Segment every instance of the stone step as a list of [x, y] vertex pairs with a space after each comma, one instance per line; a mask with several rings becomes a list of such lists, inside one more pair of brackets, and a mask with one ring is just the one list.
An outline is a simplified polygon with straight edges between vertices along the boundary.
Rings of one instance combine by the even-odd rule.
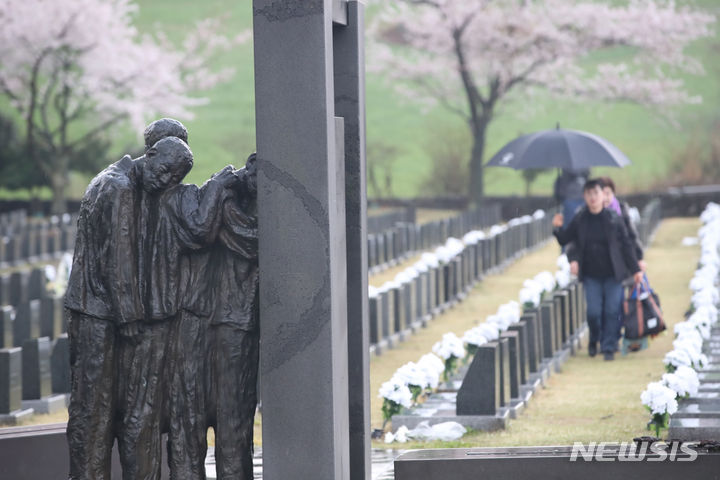
[[673, 416], [670, 421], [668, 436], [669, 439], [678, 440], [694, 441], [705, 440], [715, 440], [720, 439], [720, 418], [715, 417], [703, 418], [676, 418]]
[[683, 418], [720, 418], [720, 400], [712, 402], [701, 403], [695, 402], [689, 402], [683, 401], [680, 405], [678, 411], [672, 415], [672, 419]]

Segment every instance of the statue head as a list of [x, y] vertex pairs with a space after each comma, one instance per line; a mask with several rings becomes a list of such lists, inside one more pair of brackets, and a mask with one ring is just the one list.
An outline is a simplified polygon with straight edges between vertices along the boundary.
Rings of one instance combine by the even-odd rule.
[[188, 140], [188, 134], [187, 130], [183, 124], [175, 119], [167, 118], [163, 118], [153, 122], [147, 126], [144, 132], [145, 148], [146, 151], [156, 144], [161, 139], [169, 137], [175, 137], [180, 139], [187, 144]]
[[180, 183], [193, 166], [193, 155], [187, 144], [182, 140], [176, 137], [170, 136], [160, 140], [147, 149], [142, 166], [143, 188], [149, 192], [155, 192], [163, 190]]

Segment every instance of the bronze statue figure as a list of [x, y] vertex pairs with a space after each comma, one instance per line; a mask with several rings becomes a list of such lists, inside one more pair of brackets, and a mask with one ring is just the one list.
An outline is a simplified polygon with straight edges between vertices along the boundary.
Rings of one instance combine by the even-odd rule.
[[124, 479], [160, 479], [162, 435], [168, 433], [168, 462], [173, 479], [205, 479], [206, 434], [209, 426], [216, 428], [218, 478], [252, 478], [252, 430], [256, 399], [258, 356], [257, 283], [257, 221], [254, 155], [240, 171], [228, 165], [200, 187], [180, 183], [194, 164], [184, 125], [172, 119], [160, 119], [145, 130], [146, 155], [134, 160], [127, 156], [94, 177], [81, 202], [75, 255], [65, 303], [69, 316], [72, 380], [68, 428], [72, 480], [109, 479], [112, 444], [117, 439]]

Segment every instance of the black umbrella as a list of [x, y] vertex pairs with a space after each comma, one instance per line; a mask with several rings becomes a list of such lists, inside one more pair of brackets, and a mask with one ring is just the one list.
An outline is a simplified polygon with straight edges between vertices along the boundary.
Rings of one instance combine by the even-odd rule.
[[563, 169], [576, 171], [598, 166], [623, 167], [630, 164], [629, 160], [620, 150], [607, 140], [587, 132], [562, 129], [558, 128], [534, 133], [518, 137], [507, 144], [485, 165], [509, 167], [515, 169], [539, 169], [556, 167]]

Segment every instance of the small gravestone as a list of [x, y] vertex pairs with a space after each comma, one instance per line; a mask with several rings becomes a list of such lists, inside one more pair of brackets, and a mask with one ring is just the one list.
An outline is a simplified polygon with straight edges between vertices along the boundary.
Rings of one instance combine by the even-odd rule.
[[537, 311], [533, 310], [529, 311], [525, 311], [521, 318], [527, 325], [528, 359], [529, 369], [530, 373], [536, 373], [539, 371], [542, 360], [542, 354], [540, 338], [541, 331], [539, 328], [540, 320]]
[[51, 350], [51, 342], [46, 336], [25, 341], [22, 347], [22, 408], [31, 408], [37, 413], [54, 413], [66, 407], [64, 395], [53, 395], [50, 358]]
[[27, 340], [23, 343], [22, 350], [23, 400], [28, 400], [39, 399], [47, 396], [51, 394], [52, 390], [50, 366], [50, 340], [46, 337]]
[[427, 279], [428, 277], [426, 272], [419, 272], [418, 276], [414, 281], [416, 309], [417, 318], [425, 325], [427, 318]]
[[514, 331], [518, 333], [518, 367], [520, 384], [524, 384], [528, 383], [529, 372], [528, 351], [528, 340], [527, 325], [525, 321], [521, 320], [507, 327], [509, 331]]
[[440, 311], [444, 310], [444, 308], [446, 301], [445, 285], [444, 272], [445, 270], [443, 265], [439, 265], [435, 270], [436, 276], [436, 296], [437, 306]]
[[3, 236], [2, 232], [0, 232], [0, 265], [4, 265], [6, 262], [6, 249], [7, 237]]
[[25, 271], [21, 272], [15, 272], [10, 275], [9, 296], [7, 303], [11, 305], [18, 305], [29, 300], [29, 273]]
[[566, 345], [570, 336], [570, 332], [569, 328], [570, 324], [569, 313], [569, 294], [566, 290], [555, 291], [554, 296], [556, 312], [559, 316], [560, 322], [560, 337], [561, 345]]
[[509, 330], [502, 333], [500, 337], [507, 340], [508, 361], [509, 359], [507, 371], [509, 372], [508, 380], [503, 383], [509, 386], [509, 399], [517, 399], [520, 395], [520, 386], [521, 382], [520, 373], [520, 355], [519, 332]]
[[383, 298], [382, 309], [382, 331], [383, 339], [389, 339], [389, 338], [394, 327], [394, 308], [393, 295], [390, 290], [386, 290], [381, 293]]
[[43, 298], [40, 302], [40, 336], [46, 336], [52, 339], [57, 338], [63, 331], [63, 298]]
[[369, 234], [367, 240], [368, 262], [368, 267], [371, 268], [377, 266], [377, 260], [375, 246], [375, 238], [373, 234]]
[[382, 316], [380, 296], [377, 294], [369, 297], [369, 316], [370, 344], [378, 344], [380, 339], [380, 334], [382, 327], [381, 320]]
[[31, 300], [18, 305], [16, 309], [16, 315], [14, 323], [13, 338], [15, 346], [22, 347], [26, 340], [33, 339], [40, 337], [40, 300]]
[[377, 264], [382, 265], [386, 263], [387, 259], [385, 255], [385, 251], [384, 242], [385, 242], [384, 237], [381, 233], [376, 236], [377, 260]]
[[67, 334], [62, 334], [53, 342], [50, 360], [51, 366], [52, 392], [58, 394], [63, 394], [70, 393], [70, 365], [69, 344]]
[[28, 279], [28, 297], [30, 300], [37, 299], [44, 299], [47, 295], [45, 269], [35, 268], [30, 271]]
[[554, 308], [553, 302], [543, 302], [540, 307], [540, 313], [542, 325], [542, 350], [544, 358], [553, 358], [556, 349], [555, 342]]
[[453, 290], [454, 276], [452, 272], [452, 261], [451, 263], [442, 265], [441, 269], [443, 292], [441, 296], [440, 300], [443, 305], [447, 305], [449, 303], [454, 299], [452, 294]]
[[428, 288], [427, 295], [428, 307], [427, 307], [429, 315], [433, 316], [438, 313], [437, 288], [437, 268], [430, 267], [427, 273], [427, 284]]
[[14, 346], [13, 341], [13, 333], [15, 317], [15, 309], [11, 306], [0, 307], [0, 348], [10, 348]]
[[406, 328], [414, 328], [417, 318], [415, 292], [416, 294], [415, 283], [415, 279], [411, 279], [403, 285], [404, 295], [404, 304], [406, 323]]
[[404, 290], [402, 285], [398, 285], [391, 289], [393, 301], [394, 320], [392, 333], [399, 333], [404, 331], [406, 327], [406, 321], [404, 303]]
[[575, 336], [577, 329], [577, 318], [576, 297], [577, 293], [574, 284], [570, 284], [565, 290], [568, 295], [568, 307], [569, 329], [569, 334], [571, 338]]
[[10, 275], [0, 275], [0, 305], [11, 305], [10, 300]]
[[33, 409], [22, 409], [22, 348], [9, 348], [7, 349], [0, 349], [0, 425], [13, 425], [24, 419], [31, 417], [33, 413]]
[[500, 406], [501, 398], [501, 366], [500, 347], [497, 342], [490, 342], [478, 347], [460, 388], [457, 394], [456, 415], [495, 415]]
[[510, 372], [510, 361], [509, 342], [508, 338], [501, 336], [497, 341], [500, 348], [500, 369], [501, 375], [500, 398], [500, 406], [503, 407], [508, 405], [510, 400], [510, 391], [511, 387]]

